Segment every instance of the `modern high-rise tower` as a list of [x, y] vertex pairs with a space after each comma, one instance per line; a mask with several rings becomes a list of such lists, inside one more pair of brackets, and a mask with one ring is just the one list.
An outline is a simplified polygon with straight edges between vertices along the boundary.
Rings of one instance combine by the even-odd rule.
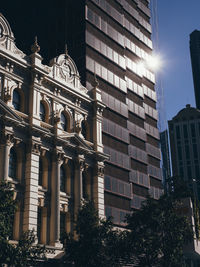
[[[138, 209], [149, 191], [157, 199], [162, 192], [160, 161], [159, 134], [157, 127], [158, 114], [156, 108], [156, 93], [154, 88], [155, 78], [153, 71], [149, 67], [148, 63], [151, 58], [152, 49], [149, 0], [84, 0], [34, 1], [34, 6], [29, 6], [28, 1], [22, 0], [15, 3], [4, 1], [1, 5], [0, 10], [8, 19], [15, 34], [17, 46], [27, 53], [35, 35], [38, 35], [38, 42], [41, 48], [41, 54], [46, 61], [63, 52], [66, 43], [67, 44], [70, 56], [74, 59], [80, 73], [82, 82], [89, 90], [93, 88], [94, 80], [97, 79], [102, 93], [102, 99], [107, 107], [103, 113], [103, 130], [102, 134], [104, 147], [104, 152], [110, 155], [110, 160], [105, 162], [105, 214], [113, 216], [114, 224], [123, 225], [124, 216], [133, 208]], [[18, 39], [26, 41], [18, 44]]]
[[190, 48], [191, 60], [193, 76], [194, 88], [195, 92], [196, 106], [199, 110], [200, 108], [200, 31], [196, 30], [194, 30], [190, 35]]
[[185, 180], [196, 192], [200, 199], [200, 152], [199, 154], [200, 148], [200, 110], [192, 107], [188, 104], [185, 108], [178, 112], [178, 113], [173, 119], [169, 121], [169, 132], [170, 138], [171, 156], [172, 164], [173, 176], [178, 176]]

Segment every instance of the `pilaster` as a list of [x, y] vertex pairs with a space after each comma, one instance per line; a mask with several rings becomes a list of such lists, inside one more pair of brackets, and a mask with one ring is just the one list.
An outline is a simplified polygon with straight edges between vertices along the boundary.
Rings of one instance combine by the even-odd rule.
[[39, 167], [40, 145], [39, 139], [32, 137], [27, 148], [26, 156], [26, 160], [25, 181], [25, 194], [24, 211], [24, 215], [23, 230], [25, 231], [34, 229], [36, 232], [37, 228], [37, 222], [38, 200], [38, 187]]
[[56, 247], [61, 248], [62, 246], [59, 240], [60, 238], [60, 167], [63, 161], [63, 154], [61, 148], [57, 148], [53, 151], [52, 166], [51, 187], [51, 208], [50, 229], [50, 244]]
[[104, 208], [104, 163], [102, 162], [97, 162], [94, 169], [93, 186], [93, 198], [95, 205], [95, 206], [98, 211], [100, 217], [105, 217]]
[[83, 188], [82, 173], [84, 169], [84, 156], [80, 155], [79, 154], [75, 160], [75, 171], [74, 188], [74, 204], [75, 214], [77, 213], [79, 208], [80, 208], [81, 201], [83, 197]]

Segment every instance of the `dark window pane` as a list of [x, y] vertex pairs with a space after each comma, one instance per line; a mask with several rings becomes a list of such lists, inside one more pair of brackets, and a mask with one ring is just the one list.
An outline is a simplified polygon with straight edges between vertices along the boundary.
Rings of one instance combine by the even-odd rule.
[[45, 121], [45, 109], [44, 104], [40, 102], [40, 120]]
[[82, 121], [81, 126], [81, 132], [84, 138], [86, 139], [86, 122], [84, 121]]
[[180, 127], [178, 126], [176, 126], [176, 138], [179, 139], [180, 139]]
[[60, 232], [61, 238], [62, 236], [65, 232], [65, 217], [66, 219], [65, 213], [61, 212], [60, 215]]
[[42, 160], [40, 157], [39, 166], [39, 180], [38, 184], [42, 186], [42, 182], [43, 178], [42, 180], [43, 176], [43, 165]]
[[191, 167], [189, 166], [187, 166], [187, 172], [189, 180], [191, 177], [192, 179], [192, 174]]
[[18, 90], [14, 90], [13, 93], [13, 102], [12, 103], [14, 107], [16, 110], [20, 110], [20, 94], [16, 91]]
[[193, 122], [190, 126], [191, 128], [191, 133], [192, 137], [195, 137], [196, 135], [195, 130], [195, 126]]
[[65, 178], [66, 180], [65, 174], [65, 170], [63, 166], [61, 166], [60, 169], [60, 191], [65, 192]]
[[114, 192], [118, 192], [117, 180], [113, 179], [112, 180], [112, 191]]
[[61, 126], [64, 131], [67, 131], [67, 121], [66, 117], [62, 112], [61, 115]]
[[42, 220], [42, 215], [41, 208], [38, 207], [38, 211], [37, 224], [37, 231], [38, 243], [41, 243], [41, 234]]
[[16, 178], [17, 162], [17, 159], [16, 154], [13, 148], [10, 150], [9, 165], [9, 177], [17, 179]]
[[106, 176], [105, 177], [105, 189], [110, 190], [111, 190], [111, 181], [110, 177]]
[[198, 157], [198, 153], [197, 146], [196, 144], [193, 144], [193, 154], [195, 159], [199, 158]]
[[186, 159], [190, 159], [190, 150], [188, 145], [185, 146]]
[[178, 146], [178, 154], [179, 160], [182, 160], [182, 150], [181, 146]]
[[187, 125], [183, 125], [183, 129], [184, 137], [186, 140], [188, 137]]
[[111, 207], [106, 206], [105, 209], [105, 214], [107, 219], [110, 217], [112, 217], [112, 211]]

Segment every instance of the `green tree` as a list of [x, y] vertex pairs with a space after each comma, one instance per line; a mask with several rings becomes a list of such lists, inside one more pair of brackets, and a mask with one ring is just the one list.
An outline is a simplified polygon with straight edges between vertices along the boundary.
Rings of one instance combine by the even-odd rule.
[[127, 232], [127, 244], [129, 248], [130, 255], [129, 253], [130, 262], [134, 263], [135, 266], [176, 267], [180, 267], [184, 266], [183, 246], [188, 242], [192, 241], [193, 235], [192, 227], [188, 221], [187, 217], [180, 214], [182, 207], [181, 199], [177, 199], [175, 192], [173, 192], [169, 195], [163, 195], [159, 200], [155, 200], [149, 197], [144, 201], [140, 210], [134, 212], [127, 218], [128, 226], [131, 232]]
[[11, 244], [9, 239], [12, 235], [12, 230], [14, 214], [16, 210], [16, 202], [13, 197], [14, 193], [11, 184], [5, 182], [1, 182], [0, 185], [0, 266], [6, 264], [9, 266], [17, 266], [15, 267], [24, 266], [35, 266], [37, 259], [45, 259], [44, 254], [45, 250], [44, 247], [39, 247], [41, 246], [34, 245], [35, 241], [35, 236], [33, 231], [29, 231], [24, 233], [20, 239], [17, 244]]
[[114, 267], [123, 266], [122, 262], [123, 250], [123, 243], [124, 233], [120, 231], [113, 229], [113, 225], [110, 220], [106, 220], [100, 219], [92, 201], [85, 201], [82, 205], [77, 215], [76, 225], [75, 230], [75, 237], [71, 235], [66, 235], [62, 240], [64, 244], [65, 249], [65, 253], [64, 262], [67, 267], [71, 265], [77, 267], [103, 267], [110, 266]]

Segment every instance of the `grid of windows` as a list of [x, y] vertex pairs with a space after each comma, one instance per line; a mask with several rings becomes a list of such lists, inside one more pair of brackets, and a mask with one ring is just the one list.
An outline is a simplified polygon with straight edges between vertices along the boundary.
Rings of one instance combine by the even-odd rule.
[[134, 35], [141, 41], [150, 48], [152, 49], [152, 41], [145, 35], [136, 27], [131, 23], [128, 19], [124, 18], [124, 27]]
[[146, 141], [146, 133], [144, 129], [129, 121], [127, 121], [127, 127], [132, 135], [133, 135], [145, 141]]
[[150, 12], [149, 8], [144, 5], [140, 0], [135, 0], [137, 3], [139, 8], [149, 17], [150, 17]]
[[[114, 40], [124, 47], [124, 38], [122, 34], [121, 34], [117, 31], [98, 15], [89, 8], [87, 6], [86, 13], [86, 19], [101, 30], [107, 35]], [[141, 41], [150, 48], [152, 49], [152, 41], [145, 35], [141, 32], [139, 28], [135, 27], [128, 19], [124, 18], [124, 27], [134, 35]]]
[[125, 219], [128, 214], [130, 214], [130, 212], [123, 210], [119, 209], [109, 206], [106, 205], [105, 208], [105, 214], [106, 218], [112, 218], [113, 223], [118, 225], [125, 226], [126, 224]]
[[86, 68], [100, 77], [105, 80], [109, 83], [113, 85], [122, 91], [126, 93], [127, 91], [126, 85], [126, 81], [121, 78], [103, 66], [98, 63], [94, 60], [87, 56], [86, 59]]
[[145, 95], [154, 100], [154, 101], [158, 100], [156, 98], [156, 92], [146, 86], [147, 85], [142, 84], [143, 90]]
[[158, 113], [156, 109], [154, 109], [145, 103], [143, 103], [143, 106], [146, 114], [148, 114], [148, 115], [156, 120], [158, 120]]
[[144, 127], [146, 131], [146, 133], [150, 135], [159, 140], [160, 138], [158, 129], [152, 126], [145, 122], [144, 125]]
[[126, 66], [129, 70], [133, 72], [139, 76], [142, 77], [143, 73], [143, 68], [141, 68], [141, 64], [138, 64], [130, 59], [131, 58], [126, 57]]
[[118, 53], [110, 47], [103, 42], [101, 41], [92, 34], [90, 32], [86, 31], [86, 40], [87, 44], [94, 48], [103, 55], [110, 59], [110, 60], [114, 62], [118, 65], [124, 69], [125, 69], [125, 58]]
[[150, 80], [151, 82], [155, 83], [155, 76], [152, 72], [145, 68], [144, 64], [142, 63], [144, 62], [138, 62], [136, 63], [130, 59], [131, 58], [126, 57], [126, 66], [128, 69], [136, 74], [141, 77], [143, 76]]
[[160, 180], [162, 180], [162, 174], [161, 169], [152, 165], [148, 164], [148, 171], [149, 175], [154, 177]]
[[146, 143], [146, 150], [148, 154], [156, 158], [161, 159], [161, 154], [160, 149], [156, 147], [151, 145], [151, 144]]
[[115, 41], [119, 44], [124, 47], [124, 38], [122, 34], [121, 34], [111, 26], [104, 20], [89, 8], [87, 6], [86, 9], [86, 19], [98, 28]]
[[138, 209], [140, 209], [142, 204], [142, 203], [146, 198], [136, 195], [133, 195], [133, 199], [131, 201], [131, 208]]
[[127, 77], [125, 77], [126, 82], [127, 86], [128, 89], [132, 91], [136, 94], [143, 98], [144, 98], [143, 89], [141, 86], [136, 83], [131, 79], [130, 79]]
[[142, 173], [136, 170], [131, 170], [130, 174], [129, 172], [129, 177], [130, 181], [136, 184], [141, 185], [148, 188], [150, 187], [150, 183], [148, 175], [144, 173]]
[[125, 128], [124, 128], [113, 122], [109, 120], [104, 118], [103, 121], [103, 131], [123, 141], [127, 143], [129, 143], [129, 131]]
[[139, 47], [133, 42], [128, 38], [127, 37], [123, 37], [125, 38], [125, 45], [128, 49], [139, 57], [145, 59], [143, 60], [147, 61], [149, 60], [151, 56], [141, 48]]
[[124, 0], [117, 0], [123, 7], [127, 12], [137, 20], [138, 20], [141, 25], [151, 33], [151, 26], [146, 20], [142, 18], [136, 10], [129, 4]]
[[104, 145], [104, 153], [109, 154], [110, 156], [110, 160], [108, 160], [112, 163], [122, 167], [123, 168], [129, 169], [130, 167], [130, 163], [129, 156], [125, 154], [110, 148]]
[[123, 25], [123, 16], [113, 7], [105, 0], [91, 0], [94, 2], [100, 7], [108, 14], [118, 22]]
[[130, 198], [131, 198], [131, 184], [120, 180], [110, 176], [106, 175], [105, 174], [104, 179], [105, 190], [114, 193]]
[[147, 163], [147, 155], [146, 151], [143, 150], [136, 147], [132, 145], [129, 145], [128, 149], [129, 153], [130, 156], [135, 159], [144, 163]]
[[126, 100], [127, 106], [128, 104], [128, 109], [132, 112], [136, 114], [138, 116], [144, 119], [145, 117], [144, 108], [138, 105], [131, 100], [127, 98]]
[[149, 192], [150, 196], [154, 198], [155, 199], [159, 199], [162, 194], [163, 194], [163, 190], [159, 188], [153, 187], [151, 186], [149, 190]]
[[121, 115], [125, 117], [128, 117], [128, 109], [127, 105], [110, 95], [102, 91], [102, 99], [103, 103], [107, 105], [108, 107]]

